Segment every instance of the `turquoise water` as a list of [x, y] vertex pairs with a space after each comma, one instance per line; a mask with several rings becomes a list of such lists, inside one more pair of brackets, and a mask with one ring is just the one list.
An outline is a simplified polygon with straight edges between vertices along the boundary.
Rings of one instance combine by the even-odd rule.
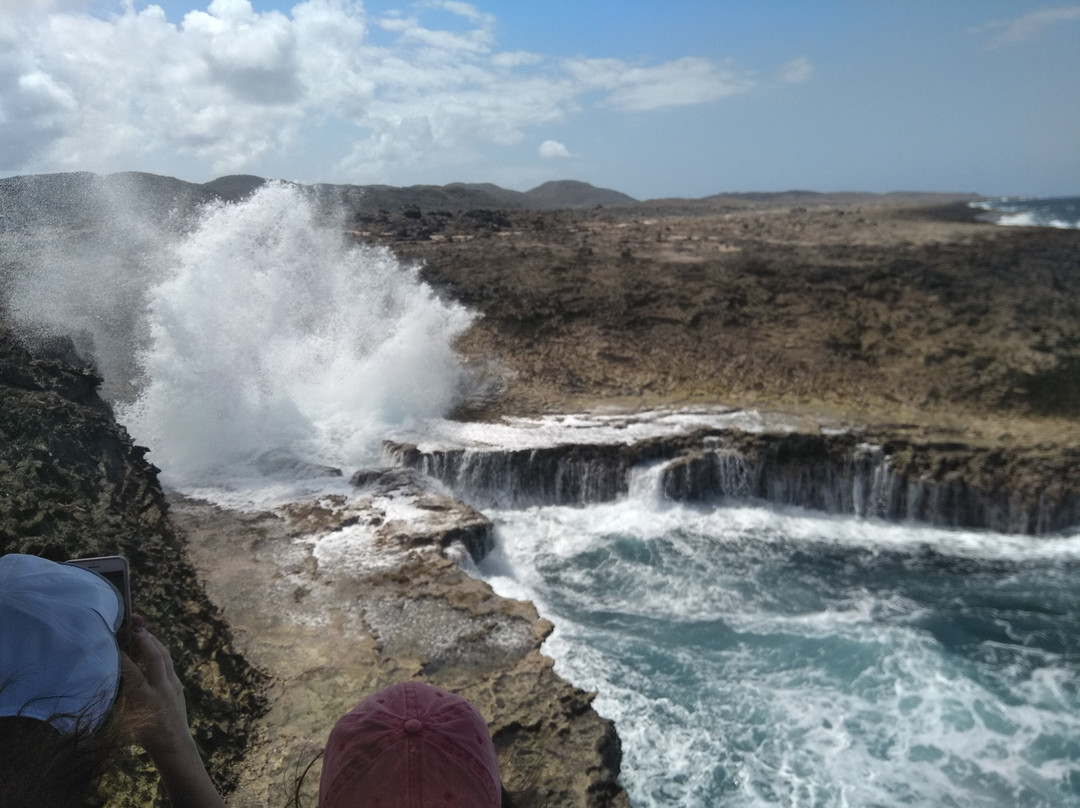
[[500, 593], [532, 599], [557, 628], [545, 647], [560, 674], [584, 689], [598, 691], [597, 710], [616, 722], [624, 748], [623, 781], [635, 806], [1080, 806], [1080, 589], [1080, 536], [1036, 539], [896, 526], [735, 505], [711, 510], [668, 507], [640, 498], [589, 508], [550, 507], [495, 512], [500, 547], [480, 571]]
[[974, 206], [987, 211], [997, 223], [1005, 225], [1051, 227], [1063, 229], [1080, 229], [1080, 197], [1039, 198], [1025, 197], [1003, 197], [973, 203]]

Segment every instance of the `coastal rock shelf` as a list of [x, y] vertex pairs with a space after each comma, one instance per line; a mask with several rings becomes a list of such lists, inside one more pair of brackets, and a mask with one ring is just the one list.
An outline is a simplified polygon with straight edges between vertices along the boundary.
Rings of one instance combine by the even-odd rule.
[[[507, 788], [514, 790], [531, 787], [547, 806], [570, 808], [627, 808], [627, 796], [617, 782], [622, 750], [614, 725], [591, 708], [593, 697], [558, 677], [540, 647], [553, 628], [530, 603], [498, 597], [485, 582], [467, 576], [462, 564], [468, 554], [478, 559], [491, 548], [491, 524], [480, 512], [438, 491], [435, 482], [407, 469], [361, 471], [353, 477], [354, 491], [265, 511], [237, 512], [173, 494], [170, 511], [210, 596], [232, 628], [242, 654], [268, 675], [267, 712], [248, 751], [234, 802], [244, 805], [284, 805], [298, 773], [314, 761], [334, 721], [364, 696], [395, 682], [419, 678], [467, 697], [488, 720]], [[319, 774], [317, 761], [304, 781], [305, 804], [315, 804]]]
[[[613, 436], [609, 423], [598, 421], [591, 440], [582, 440], [581, 418], [565, 442], [548, 433], [551, 444], [499, 448], [473, 444], [384, 442], [384, 455], [388, 463], [417, 470], [439, 480], [473, 504], [482, 506], [577, 505], [611, 501], [627, 495], [635, 478], [648, 477], [656, 495], [671, 501], [692, 502], [748, 500], [893, 521], [913, 521], [939, 526], [985, 529], [1007, 533], [1046, 534], [1080, 524], [1080, 488], [1074, 451], [1029, 449], [991, 450], [959, 443], [928, 442], [850, 431], [769, 431], [693, 426], [687, 431], [645, 435], [635, 441]], [[529, 430], [519, 421], [517, 425], [527, 443]], [[642, 421], [656, 423], [656, 419], [645, 415]]]

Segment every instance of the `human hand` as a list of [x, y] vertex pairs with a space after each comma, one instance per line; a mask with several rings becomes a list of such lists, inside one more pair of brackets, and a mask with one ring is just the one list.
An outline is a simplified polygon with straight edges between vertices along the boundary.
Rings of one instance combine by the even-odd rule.
[[163, 644], [145, 628], [145, 619], [135, 614], [133, 622], [131, 656], [121, 653], [121, 660], [124, 685], [125, 708], [135, 717], [133, 728], [134, 739], [156, 759], [181, 751], [186, 752], [193, 742], [190, 732], [183, 687], [176, 674], [170, 654]]
[[135, 714], [133, 737], [153, 757], [173, 808], [225, 808], [225, 804], [210, 779], [189, 728], [183, 687], [176, 675], [171, 657], [164, 645], [145, 629], [145, 620], [136, 614], [133, 621], [132, 656], [121, 653], [125, 708]]

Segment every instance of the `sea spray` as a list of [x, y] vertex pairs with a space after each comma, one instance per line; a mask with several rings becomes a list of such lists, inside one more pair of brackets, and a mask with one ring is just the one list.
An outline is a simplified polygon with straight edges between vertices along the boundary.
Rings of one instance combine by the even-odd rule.
[[462, 391], [464, 374], [450, 343], [469, 325], [472, 316], [461, 306], [442, 300], [418, 279], [416, 267], [403, 265], [385, 248], [349, 243], [338, 220], [328, 217], [299, 188], [272, 182], [241, 203], [209, 206], [194, 229], [172, 246], [171, 275], [148, 292], [149, 345], [137, 356], [145, 379], [136, 402], [120, 407], [118, 416], [138, 441], [151, 447], [151, 457], [172, 485], [192, 484], [237, 473], [237, 467], [270, 450], [289, 450], [335, 464], [361, 463], [372, 459], [378, 438], [390, 426], [445, 413]]
[[1033, 227], [1049, 227], [1061, 229], [1080, 229], [1080, 197], [1037, 198], [1029, 197], [1003, 197], [995, 199], [988, 199], [970, 203], [972, 207], [987, 211], [987, 218], [999, 225]]
[[134, 347], [146, 336], [143, 315], [148, 289], [168, 272], [169, 253], [166, 247], [186, 226], [200, 199], [193, 191], [171, 193], [152, 188], [155, 177], [130, 173], [105, 176], [77, 173], [28, 178], [0, 211], [0, 271], [4, 281], [6, 302], [21, 332], [33, 342], [59, 335], [70, 336], [85, 360], [93, 360], [104, 378], [102, 394], [111, 401], [130, 400], [134, 394]]

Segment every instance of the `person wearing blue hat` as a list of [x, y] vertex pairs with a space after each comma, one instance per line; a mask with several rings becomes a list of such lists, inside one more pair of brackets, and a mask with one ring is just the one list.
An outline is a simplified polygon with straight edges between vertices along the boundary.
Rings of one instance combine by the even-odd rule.
[[167, 649], [135, 617], [130, 656], [119, 649], [116, 636], [124, 616], [123, 599], [110, 582], [95, 572], [29, 555], [10, 554], [0, 557], [0, 808], [68, 808], [100, 804], [98, 784], [107, 767], [112, 749], [130, 739], [141, 745], [152, 757], [174, 808], [225, 808], [208, 774], [189, 729], [183, 691]]

